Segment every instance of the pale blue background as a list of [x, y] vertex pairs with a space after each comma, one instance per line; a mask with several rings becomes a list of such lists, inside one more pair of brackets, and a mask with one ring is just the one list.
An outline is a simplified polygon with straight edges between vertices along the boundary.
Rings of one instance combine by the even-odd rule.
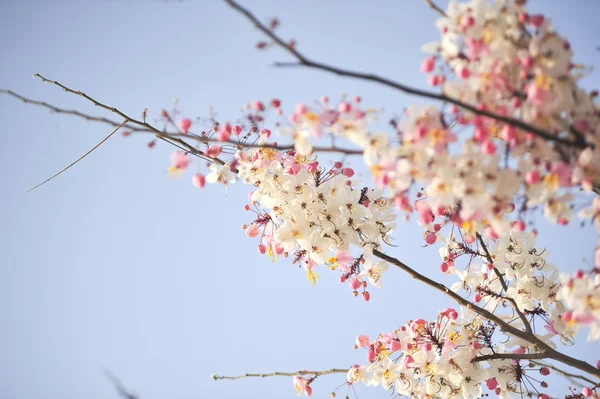
[[[73, 161], [110, 132], [110, 128], [20, 103], [13, 98], [0, 95], [0, 397], [13, 399], [117, 398], [102, 370], [110, 370], [143, 399], [225, 397], [294, 397], [291, 379], [251, 380], [212, 382], [208, 375], [345, 367], [364, 360], [364, 353], [352, 352], [356, 334], [389, 331], [413, 317], [431, 318], [450, 302], [394, 269], [368, 304], [351, 296], [348, 286], [337, 283], [337, 275], [323, 269], [318, 286], [310, 287], [303, 272], [284, 259], [272, 264], [255, 250], [256, 242], [245, 238], [240, 225], [251, 220], [242, 209], [249, 188], [236, 184], [226, 197], [217, 185], [201, 191], [190, 185], [190, 172], [178, 180], [166, 177], [171, 148], [162, 142], [151, 152], [144, 147], [150, 137], [113, 138], [69, 172], [27, 195], [25, 191]], [[253, 45], [263, 38], [240, 16], [220, 1], [30, 1], [0, 0], [0, 86], [64, 107], [109, 116], [82, 100], [32, 78], [36, 72], [86, 92], [135, 116], [147, 107], [153, 117], [176, 96], [185, 115], [206, 116], [211, 105], [224, 116], [233, 119], [240, 104], [257, 99], [281, 98], [287, 108], [300, 101], [311, 101], [324, 94], [336, 98], [343, 92], [362, 95], [366, 104], [385, 108], [387, 117], [416, 100], [379, 86], [300, 69], [279, 70], [269, 66], [272, 61], [289, 59], [279, 51], [257, 52]], [[432, 22], [437, 16], [419, 1], [301, 1], [244, 1], [261, 18], [277, 16], [282, 20], [281, 34], [297, 39], [299, 48], [316, 59], [364, 71], [372, 71], [422, 87], [426, 80], [418, 71], [421, 45], [438, 37]], [[544, 2], [562, 32], [571, 38], [578, 60], [597, 65], [599, 1]], [[574, 226], [542, 233], [540, 240], [552, 251], [552, 260], [570, 271], [578, 267], [580, 256], [590, 257], [597, 233]], [[401, 224], [392, 253], [430, 276], [439, 276], [437, 250], [420, 248], [420, 230], [413, 221]], [[315, 397], [324, 397], [345, 379], [341, 376], [320, 378], [314, 385]], [[599, 344], [587, 345], [582, 337], [574, 353], [595, 363], [600, 356]], [[361, 397], [386, 398], [387, 391], [363, 389]], [[585, 84], [598, 87], [596, 74]], [[539, 9], [542, 1], [533, 1], [532, 9]]]

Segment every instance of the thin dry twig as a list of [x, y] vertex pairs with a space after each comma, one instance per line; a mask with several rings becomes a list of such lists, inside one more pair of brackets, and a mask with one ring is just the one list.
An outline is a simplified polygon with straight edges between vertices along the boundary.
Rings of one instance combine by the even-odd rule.
[[[274, 145], [272, 144], [262, 145], [255, 143], [244, 143], [231, 140], [226, 142], [221, 141], [211, 138], [178, 132], [160, 131], [161, 137], [164, 137], [193, 140], [205, 144], [213, 143], [223, 145], [231, 145], [237, 148], [269, 148], [281, 151], [294, 150], [294, 145]], [[10, 90], [0, 89], [0, 94], [5, 94], [17, 98], [25, 103], [38, 106], [49, 109], [52, 112], [60, 114], [72, 115], [89, 121], [102, 123], [114, 126], [119, 126], [118, 122], [102, 117], [93, 116], [79, 111], [64, 109], [42, 101], [30, 99]], [[339, 153], [345, 155], [362, 155], [363, 151], [359, 149], [353, 149], [333, 146], [327, 147], [316, 146], [312, 148], [315, 153], [322, 152]], [[133, 133], [150, 133], [158, 136], [156, 132], [158, 129], [142, 126], [132, 126], [127, 129]], [[108, 108], [117, 110], [119, 114], [125, 114], [117, 109], [107, 106]], [[80, 93], [69, 88], [68, 92], [73, 93]], [[55, 81], [47, 80], [50, 83]], [[64, 89], [64, 85], [59, 86]]]
[[315, 378], [322, 375], [326, 375], [338, 373], [347, 373], [349, 369], [336, 368], [332, 368], [332, 369], [320, 371], [314, 371], [302, 370], [295, 372], [277, 372], [261, 374], [249, 373], [241, 375], [235, 376], [223, 376], [213, 375], [211, 376], [213, 380], [225, 380], [223, 379], [232, 380], [254, 377], [263, 378], [267, 377], [280, 376], [292, 377], [298, 375], [311, 375], [315, 377]]
[[582, 388], [584, 384], [578, 380], [584, 381], [593, 385], [598, 383], [582, 375], [574, 374], [561, 369], [553, 365], [542, 362], [537, 360], [532, 363], [534, 363], [542, 367], [546, 367], [551, 369], [561, 374], [567, 378], [571, 383], [579, 384]]
[[26, 191], [26, 194], [37, 188], [50, 181], [70, 168], [76, 164], [92, 152], [106, 141], [115, 133], [128, 122], [125, 120], [107, 136], [87, 152], [72, 163], [66, 167], [49, 178], [33, 187]]
[[120, 379], [116, 377], [113, 373], [107, 370], [104, 373], [106, 377], [113, 385], [119, 395], [120, 396], [124, 399], [138, 399], [138, 397], [128, 391], [120, 380]]
[[545, 130], [524, 122], [520, 120], [495, 114], [489, 111], [477, 108], [477, 107], [446, 95], [418, 89], [375, 74], [358, 72], [337, 67], [311, 60], [299, 52], [295, 47], [291, 46], [282, 39], [264, 24], [260, 22], [256, 16], [233, 0], [224, 0], [227, 4], [250, 20], [257, 28], [294, 57], [298, 61], [294, 63], [284, 62], [278, 62], [274, 65], [280, 67], [296, 66], [312, 68], [351, 78], [374, 82], [387, 86], [405, 93], [453, 104], [463, 109], [478, 115], [485, 116], [531, 133], [543, 139], [573, 147], [582, 149], [593, 145], [582, 141], [578, 138], [574, 141], [559, 137]]

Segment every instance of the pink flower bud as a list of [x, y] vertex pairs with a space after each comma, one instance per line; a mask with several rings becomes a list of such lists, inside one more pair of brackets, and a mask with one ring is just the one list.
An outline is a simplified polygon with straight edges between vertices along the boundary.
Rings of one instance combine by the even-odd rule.
[[179, 121], [179, 128], [183, 133], [187, 134], [192, 124], [192, 120], [186, 118]]
[[270, 103], [273, 108], [279, 108], [281, 104], [281, 101], [278, 99], [271, 99]]
[[544, 376], [546, 376], [550, 374], [550, 372], [549, 368], [546, 367], [542, 367], [540, 370], [540, 374]]
[[365, 335], [359, 335], [356, 339], [356, 344], [358, 347], [359, 348], [367, 347], [369, 344], [369, 337]]
[[268, 129], [264, 128], [260, 130], [259, 134], [262, 136], [266, 136], [267, 139], [270, 138], [271, 134], [271, 131]]
[[264, 111], [265, 107], [263, 103], [260, 101], [254, 101], [252, 105], [253, 109], [256, 111]]
[[487, 139], [482, 143], [481, 148], [482, 152], [487, 155], [491, 155], [495, 154], [496, 150], [496, 147], [491, 139]]
[[221, 147], [217, 146], [210, 146], [206, 151], [206, 155], [212, 158], [217, 158], [221, 153]]
[[535, 28], [539, 28], [543, 24], [544, 20], [545, 19], [543, 15], [539, 14], [540, 15], [529, 15], [528, 20], [529, 24]]
[[433, 245], [437, 240], [437, 236], [433, 233], [430, 232], [426, 234], [425, 239], [426, 243], [429, 245]]
[[466, 79], [470, 77], [470, 71], [467, 67], [463, 67], [458, 73], [458, 76], [462, 79]]
[[583, 396], [587, 398], [592, 396], [592, 390], [588, 387], [584, 387], [582, 390], [582, 392]]
[[246, 234], [249, 238], [253, 238], [256, 237], [260, 233], [259, 229], [256, 225], [252, 224], [251, 224], [246, 228], [245, 232]]
[[435, 61], [435, 57], [433, 56], [428, 56], [421, 64], [421, 71], [424, 73], [429, 73], [434, 70]]
[[515, 231], [517, 232], [521, 232], [525, 230], [526, 226], [524, 222], [522, 221], [516, 221], [513, 226]]
[[334, 168], [339, 169], [341, 169], [343, 165], [341, 162], [337, 161], [334, 164]]
[[353, 290], [357, 290], [362, 284], [362, 283], [359, 279], [355, 277], [350, 282], [350, 286]]
[[480, 302], [482, 298], [480, 294], [478, 293], [476, 294], [475, 294], [474, 298], [474, 302], [477, 303], [479, 303]]
[[237, 136], [241, 135], [242, 129], [239, 125], [235, 125], [232, 129], [232, 132]]
[[550, 397], [546, 394], [542, 394], [538, 396], [538, 399], [550, 399]]
[[448, 317], [452, 320], [456, 320], [458, 317], [459, 316], [457, 312], [453, 310], [454, 311], [451, 311], [448, 315]]
[[344, 168], [342, 171], [342, 173], [345, 177], [350, 178], [354, 175], [354, 170], [351, 168]]
[[262, 255], [266, 253], [266, 249], [265, 245], [261, 244], [258, 246], [258, 250], [261, 255]]
[[508, 142], [515, 140], [517, 135], [516, 130], [515, 128], [509, 125], [504, 125], [504, 126], [501, 131], [501, 135], [502, 139]]
[[486, 385], [489, 390], [494, 390], [497, 386], [497, 382], [495, 378], [491, 378], [486, 381]]
[[338, 107], [338, 111], [341, 113], [348, 113], [351, 111], [352, 107], [350, 103], [346, 102], [341, 102]]
[[391, 352], [395, 352], [400, 350], [401, 348], [401, 342], [395, 339], [393, 340], [392, 340], [390, 344], [390, 348]]
[[541, 181], [541, 177], [539, 172], [537, 169], [533, 169], [529, 171], [528, 171], [525, 176], [525, 180], [528, 185], [533, 185], [537, 184]]
[[372, 347], [370, 347], [367, 353], [367, 360], [369, 363], [373, 363], [377, 357], [375, 352]]
[[221, 128], [217, 134], [217, 140], [221, 142], [224, 142], [229, 141], [230, 135], [230, 133], [225, 128]]
[[461, 19], [461, 23], [460, 21], [461, 28], [465, 29], [470, 27], [474, 25], [475, 21], [473, 17], [469, 15], [467, 16], [463, 16]]
[[370, 293], [368, 291], [364, 291], [362, 294], [363, 299], [368, 302], [370, 299]]
[[192, 181], [193, 185], [198, 188], [202, 188], [205, 186], [206, 182], [206, 181], [205, 177], [201, 174], [195, 174], [194, 176], [193, 174]]
[[471, 349], [476, 350], [480, 349], [481, 346], [480, 345], [477, 341], [475, 341], [470, 344]]
[[312, 395], [312, 388], [308, 385], [307, 384], [304, 388], [304, 394], [309, 397]]
[[579, 269], [574, 273], [574, 277], [577, 279], [581, 279], [584, 277], [584, 273], [583, 270]]

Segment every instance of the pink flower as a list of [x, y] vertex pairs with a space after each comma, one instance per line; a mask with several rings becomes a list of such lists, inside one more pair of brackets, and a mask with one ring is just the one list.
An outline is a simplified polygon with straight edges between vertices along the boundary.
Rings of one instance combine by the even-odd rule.
[[255, 238], [260, 232], [258, 227], [254, 224], [250, 224], [246, 229], [245, 231], [246, 235], [250, 238]]
[[174, 151], [171, 155], [171, 157], [172, 167], [180, 171], [184, 171], [188, 166], [190, 162], [190, 158], [188, 158], [186, 153], [181, 151]]
[[348, 113], [351, 111], [352, 107], [350, 103], [346, 102], [341, 102], [338, 107], [338, 111], [341, 113]]
[[528, 185], [533, 185], [537, 184], [541, 181], [541, 177], [539, 172], [536, 168], [532, 170], [528, 171], [525, 176], [525, 180]]
[[198, 188], [202, 188], [205, 186], [206, 182], [206, 181], [205, 177], [201, 174], [195, 174], [192, 178], [192, 182], [194, 186]]
[[491, 155], [495, 154], [496, 150], [496, 146], [495, 145], [491, 139], [487, 139], [482, 143], [481, 148], [482, 152], [487, 155]]
[[365, 335], [359, 335], [356, 339], [356, 346], [359, 348], [363, 348], [368, 346], [370, 341], [369, 342], [369, 337]]
[[217, 158], [221, 153], [221, 147], [219, 146], [210, 146], [206, 151], [206, 155], [212, 158]]
[[186, 134], [187, 134], [192, 124], [192, 122], [190, 119], [184, 118], [186, 119], [181, 119], [179, 122], [179, 127], [182, 132]]
[[435, 62], [435, 58], [434, 56], [430, 56], [425, 59], [421, 64], [421, 71], [424, 73], [430, 73], [434, 68]]

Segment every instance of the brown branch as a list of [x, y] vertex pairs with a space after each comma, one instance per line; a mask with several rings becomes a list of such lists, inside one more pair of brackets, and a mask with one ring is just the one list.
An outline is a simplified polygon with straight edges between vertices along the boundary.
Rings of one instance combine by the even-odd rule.
[[26, 194], [33, 190], [37, 188], [50, 181], [70, 168], [76, 164], [92, 152], [106, 141], [115, 133], [128, 122], [124, 120], [120, 125], [115, 128], [112, 132], [83, 155], [66, 167], [49, 178], [33, 187], [26, 191]]
[[[193, 140], [205, 144], [212, 143], [224, 145], [230, 144], [238, 148], [270, 148], [282, 151], [293, 150], [295, 145], [265, 145], [237, 142], [232, 140], [225, 142], [220, 141], [211, 138], [177, 132], [160, 131], [162, 137], [176, 138]], [[30, 99], [23, 96], [10, 90], [0, 89], [0, 94], [6, 94], [14, 97], [28, 104], [44, 107], [55, 113], [71, 115], [82, 118], [88, 121], [97, 122], [107, 124], [115, 127], [120, 124], [107, 118], [94, 116], [77, 111], [60, 108], [42, 101]], [[340, 153], [346, 155], [362, 155], [363, 151], [359, 149], [352, 149], [333, 146], [327, 147], [322, 147], [317, 146], [313, 147], [313, 152], [325, 152]], [[143, 126], [133, 126], [128, 128], [129, 131], [139, 133], [147, 133], [156, 134], [157, 129]], [[74, 90], [70, 90], [71, 93], [79, 93]], [[61, 84], [60, 87], [65, 88]], [[50, 82], [54, 81], [46, 80]]]
[[600, 377], [600, 370], [587, 362], [571, 357], [556, 350], [540, 339], [535, 335], [519, 329], [512, 326], [503, 320], [498, 316], [487, 310], [478, 306], [459, 295], [446, 286], [427, 277], [419, 273], [399, 260], [374, 249], [373, 254], [379, 258], [388, 262], [396, 266], [407, 273], [416, 280], [420, 281], [441, 292], [453, 299], [457, 303], [477, 313], [483, 317], [497, 324], [504, 331], [531, 344], [540, 352], [545, 353], [545, 357], [556, 360], [560, 362], [595, 376]]
[[221, 165], [226, 164], [221, 159], [208, 157], [203, 151], [199, 150], [177, 137], [170, 137], [145, 121], [140, 121], [131, 117], [114, 107], [112, 107], [100, 102], [80, 91], [77, 91], [69, 88], [56, 81], [48, 79], [39, 74], [35, 74], [34, 77], [40, 78], [43, 82], [50, 83], [59, 87], [69, 93], [80, 96], [93, 103], [94, 105], [107, 110], [120, 116], [128, 122], [147, 129], [153, 132], [156, 136], [173, 144], [176, 143], [185, 148], [190, 153], [211, 162]]
[[120, 396], [124, 399], [137, 399], [139, 398], [135, 395], [129, 392], [122, 383], [114, 374], [109, 371], [105, 371], [105, 375], [107, 379], [111, 382], [119, 395]]
[[544, 352], [539, 352], [537, 353], [524, 354], [506, 353], [494, 353], [494, 354], [478, 356], [472, 359], [472, 362], [477, 362], [493, 360], [497, 360], [512, 359], [520, 360], [543, 359], [551, 357]]
[[438, 6], [431, 0], [424, 0], [425, 3], [432, 9], [443, 17], [447, 17], [447, 15], [443, 9]]
[[347, 373], [349, 369], [344, 369], [332, 368], [332, 369], [320, 371], [312, 371], [302, 370], [295, 372], [277, 372], [262, 374], [255, 374], [249, 373], [237, 376], [224, 376], [212, 375], [211, 378], [216, 381], [217, 380], [225, 380], [223, 379], [232, 380], [254, 377], [264, 378], [267, 377], [280, 376], [293, 377], [297, 375], [311, 375], [315, 377], [315, 378], [319, 376], [324, 375], [339, 373]]
[[572, 141], [559, 137], [547, 131], [517, 119], [498, 115], [488, 111], [479, 109], [475, 106], [445, 95], [418, 89], [374, 74], [358, 72], [337, 67], [311, 60], [302, 54], [285, 42], [270, 29], [262, 23], [248, 10], [241, 6], [235, 0], [223, 0], [229, 5], [248, 19], [262, 32], [297, 59], [298, 63], [275, 63], [275, 65], [280, 67], [287, 66], [301, 66], [320, 70], [347, 77], [374, 82], [387, 86], [405, 93], [453, 104], [472, 113], [490, 118], [507, 124], [531, 133], [539, 137], [547, 140], [582, 149], [592, 145], [578, 140]]
[[500, 271], [495, 267], [493, 259], [480, 233], [476, 231], [476, 236], [485, 253], [485, 257], [489, 263], [493, 266], [493, 269], [501, 284], [503, 289], [506, 294], [506, 298], [510, 303], [513, 308], [516, 312], [523, 323], [525, 328], [528, 333], [533, 334], [532, 328], [527, 318], [523, 312], [519, 308], [514, 298], [508, 296], [508, 285]]

